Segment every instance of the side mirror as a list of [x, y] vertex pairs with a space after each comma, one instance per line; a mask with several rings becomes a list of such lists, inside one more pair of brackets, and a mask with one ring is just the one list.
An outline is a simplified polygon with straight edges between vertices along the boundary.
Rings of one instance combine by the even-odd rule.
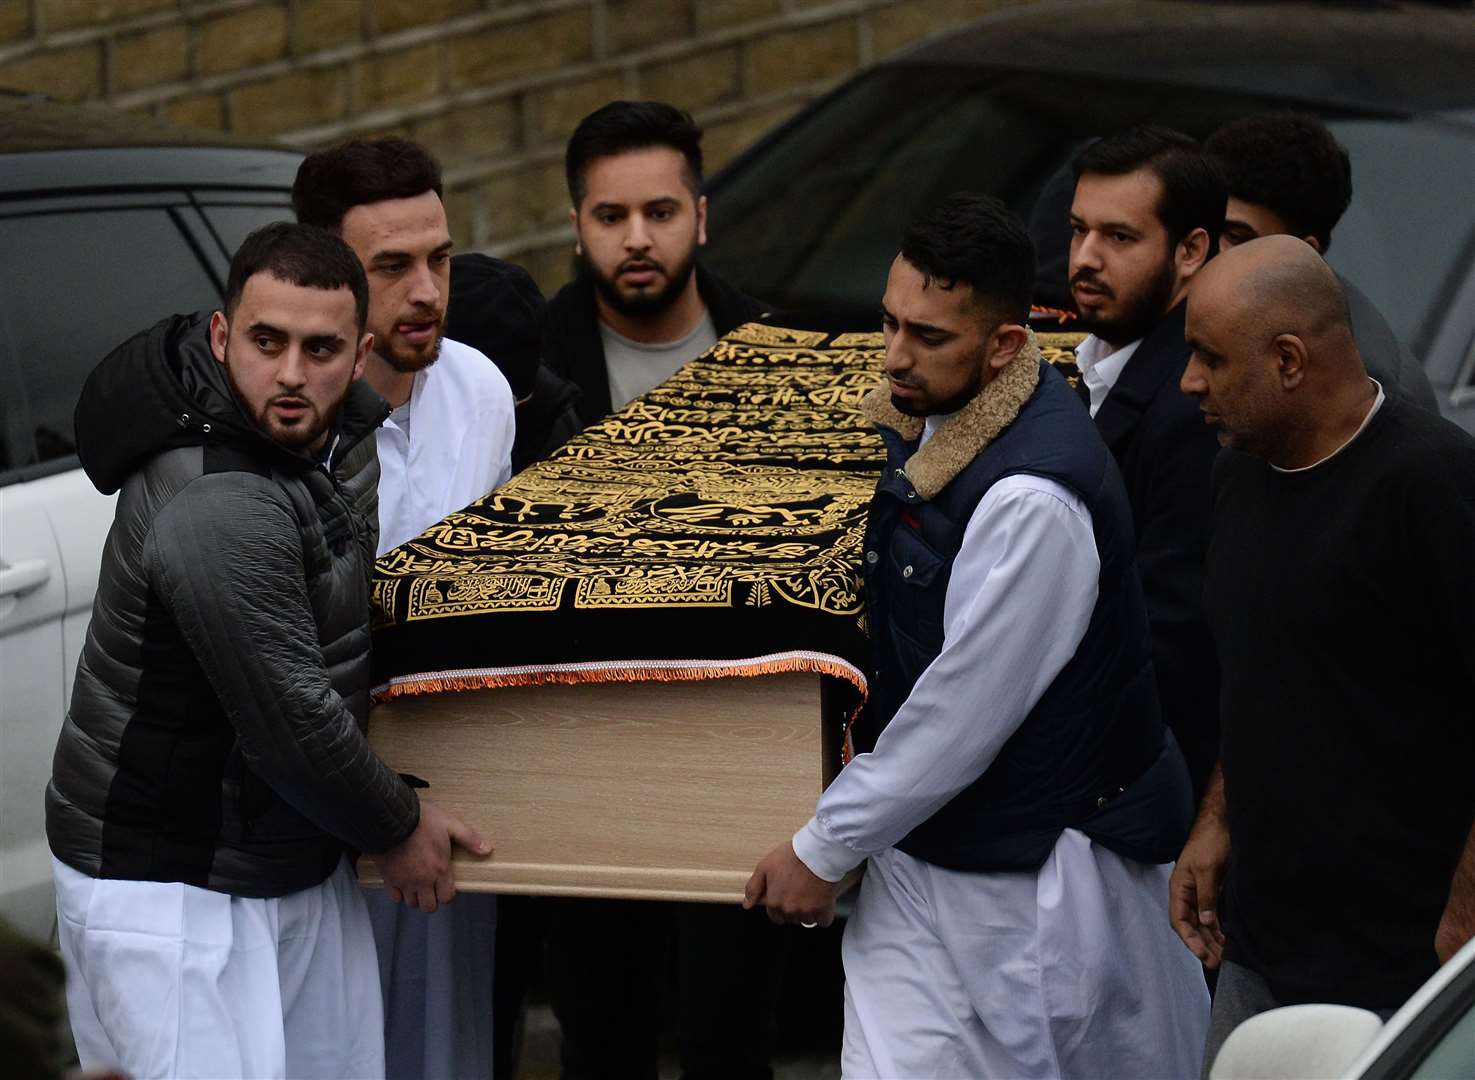
[[1325, 1004], [1308, 1004], [1279, 1008], [1252, 1017], [1235, 1029], [1224, 1043], [1209, 1072], [1210, 1080], [1295, 1080], [1306, 1077], [1340, 1077], [1376, 1038], [1384, 1022], [1373, 1012], [1353, 1007]]

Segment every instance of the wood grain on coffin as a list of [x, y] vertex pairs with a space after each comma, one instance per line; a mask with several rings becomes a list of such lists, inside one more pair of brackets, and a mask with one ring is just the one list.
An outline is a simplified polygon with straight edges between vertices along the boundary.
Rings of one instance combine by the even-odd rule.
[[[686, 682], [603, 683], [524, 687], [402, 697], [372, 711], [369, 741], [391, 767], [429, 781], [427, 796], [474, 827], [496, 847], [489, 861], [457, 856], [457, 887], [468, 891], [738, 902], [755, 862], [809, 819], [827, 776], [819, 678], [808, 673]], [[380, 885], [371, 860], [360, 861], [364, 885]]]

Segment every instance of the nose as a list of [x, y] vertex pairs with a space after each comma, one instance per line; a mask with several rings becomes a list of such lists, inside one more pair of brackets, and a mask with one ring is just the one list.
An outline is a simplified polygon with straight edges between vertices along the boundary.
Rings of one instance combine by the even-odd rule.
[[1073, 235], [1070, 251], [1070, 271], [1073, 275], [1078, 269], [1100, 270], [1102, 265], [1100, 254], [1100, 246], [1093, 231], [1088, 231], [1083, 234]]
[[624, 243], [626, 248], [631, 251], [640, 252], [648, 250], [651, 245], [651, 240], [643, 214], [633, 212], [628, 219], [628, 227]]
[[1201, 397], [1206, 395], [1208, 389], [1203, 366], [1196, 353], [1192, 353], [1180, 382], [1180, 390], [1183, 394], [1194, 397]]
[[888, 376], [898, 376], [903, 375], [913, 367], [913, 360], [907, 347], [902, 331], [898, 330], [887, 334], [885, 358], [885, 369]]
[[440, 279], [432, 266], [427, 262], [418, 263], [412, 274], [408, 298], [411, 303], [418, 307], [425, 307], [439, 310], [443, 305], [443, 296]]
[[283, 390], [296, 391], [305, 385], [308, 362], [300, 344], [294, 343], [282, 351], [276, 374], [276, 381]]

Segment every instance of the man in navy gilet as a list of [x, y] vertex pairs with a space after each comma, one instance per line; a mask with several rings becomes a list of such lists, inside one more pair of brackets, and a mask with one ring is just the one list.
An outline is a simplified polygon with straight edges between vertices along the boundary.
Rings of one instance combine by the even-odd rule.
[[909, 229], [888, 277], [883, 304], [887, 380], [862, 406], [885, 440], [889, 458], [872, 503], [864, 543], [865, 586], [875, 663], [865, 712], [853, 733], [856, 754], [823, 796], [813, 819], [760, 862], [746, 890], [746, 905], [764, 904], [775, 922], [827, 924], [841, 880], [864, 862], [866, 875], [843, 941], [847, 979], [843, 1071], [849, 1076], [1182, 1076], [1197, 1070], [1209, 1005], [1200, 970], [1162, 925], [1170, 866], [1193, 811], [1186, 766], [1160, 716], [1127, 499], [1114, 461], [1066, 382], [1042, 359], [1027, 327], [1035, 254], [1022, 225], [995, 199], [957, 194]]

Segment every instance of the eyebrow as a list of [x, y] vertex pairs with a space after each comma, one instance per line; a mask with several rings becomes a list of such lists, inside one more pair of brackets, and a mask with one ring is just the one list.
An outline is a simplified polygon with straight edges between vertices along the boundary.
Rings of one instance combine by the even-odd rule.
[[[393, 250], [378, 251], [371, 257], [370, 262], [375, 263], [388, 260], [399, 259], [414, 259], [413, 253], [407, 251]], [[448, 239], [432, 250], [431, 255], [447, 252], [453, 249], [453, 241]]]
[[[945, 328], [925, 323], [907, 320], [906, 325], [912, 331], [916, 333], [928, 333], [951, 337], [956, 336], [956, 332]], [[901, 322], [881, 303], [879, 310], [882, 320], [889, 319], [893, 321]]]

